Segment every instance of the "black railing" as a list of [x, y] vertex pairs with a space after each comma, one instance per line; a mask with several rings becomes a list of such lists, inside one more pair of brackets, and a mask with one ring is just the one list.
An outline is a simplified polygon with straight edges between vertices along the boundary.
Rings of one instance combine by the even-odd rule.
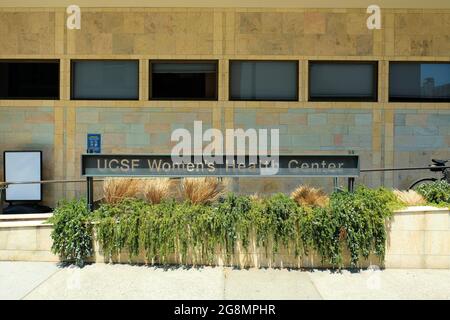
[[441, 169], [449, 169], [450, 167], [450, 166], [436, 166], [432, 167], [428, 166], [429, 167], [412, 167], [392, 168], [385, 168], [365, 169], [361, 169], [360, 171], [361, 173], [372, 172], [377, 172], [396, 171], [408, 171], [413, 170], [411, 171], [418, 170], [422, 170]]
[[[88, 177], [85, 179], [59, 180], [28, 181], [14, 182], [0, 182], [0, 215], [3, 211], [3, 204], [5, 200], [5, 190], [11, 185], [34, 184], [47, 184], [70, 183], [87, 183], [87, 197], [89, 209], [92, 210], [94, 201], [93, 196], [93, 182], [101, 182], [105, 179], [98, 179], [94, 180], [92, 177]], [[414, 171], [419, 170], [442, 169], [450, 169], [450, 166], [438, 166], [432, 167], [429, 166], [425, 167], [411, 167], [389, 168], [383, 168], [361, 169], [360, 172], [363, 173], [379, 172], [400, 171]], [[350, 178], [348, 181], [348, 189], [352, 191], [354, 187], [354, 178]]]

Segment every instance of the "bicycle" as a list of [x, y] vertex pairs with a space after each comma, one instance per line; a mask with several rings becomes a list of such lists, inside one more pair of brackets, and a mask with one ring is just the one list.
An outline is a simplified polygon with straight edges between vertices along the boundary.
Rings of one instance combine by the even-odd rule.
[[441, 181], [446, 181], [450, 184], [450, 170], [446, 165], [450, 160], [444, 160], [432, 159], [432, 163], [433, 162], [430, 166], [430, 171], [435, 172], [442, 172], [442, 176], [439, 180], [439, 178], [431, 178], [433, 177], [423, 178], [418, 180], [412, 183], [409, 189], [413, 189], [421, 185], [432, 183], [440, 180]]

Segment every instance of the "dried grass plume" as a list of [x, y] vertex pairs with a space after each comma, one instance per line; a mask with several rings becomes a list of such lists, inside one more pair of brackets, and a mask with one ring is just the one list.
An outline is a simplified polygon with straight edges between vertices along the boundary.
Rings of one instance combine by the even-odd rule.
[[189, 201], [194, 204], [201, 204], [210, 203], [216, 200], [225, 193], [226, 187], [225, 183], [216, 178], [210, 177], [206, 177], [202, 178], [185, 178], [182, 182], [180, 188], [181, 197], [184, 199]]
[[326, 194], [322, 189], [305, 186], [298, 186], [291, 194], [291, 198], [300, 206], [324, 207], [328, 205], [329, 201], [329, 197]]
[[393, 191], [399, 201], [409, 206], [414, 206], [425, 205], [426, 201], [424, 197], [415, 191], [413, 190], [403, 191], [397, 190]]
[[103, 188], [104, 198], [105, 202], [113, 204], [121, 201], [128, 198], [137, 198], [139, 193], [141, 184], [139, 179], [123, 178], [108, 178], [104, 181]]
[[172, 195], [173, 184], [174, 185], [173, 181], [168, 178], [157, 178], [153, 179], [144, 179], [142, 182], [143, 186], [142, 187], [144, 197], [149, 203], [154, 204], [158, 204], [165, 200], [169, 199]]

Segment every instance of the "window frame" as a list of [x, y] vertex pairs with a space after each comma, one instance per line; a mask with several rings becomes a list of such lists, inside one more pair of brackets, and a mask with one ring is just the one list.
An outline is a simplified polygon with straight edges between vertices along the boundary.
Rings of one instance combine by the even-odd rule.
[[434, 98], [430, 99], [422, 98], [409, 98], [391, 99], [391, 64], [446, 64], [450, 66], [450, 61], [410, 61], [394, 60], [390, 60], [388, 66], [389, 70], [388, 75], [388, 86], [387, 90], [388, 100], [389, 103], [450, 103], [450, 97], [445, 99], [438, 99]]
[[[148, 99], [151, 101], [218, 101], [219, 93], [219, 59], [210, 59], [202, 60], [197, 59], [193, 60], [187, 59], [188, 60], [180, 59], [150, 59], [149, 61], [148, 59], [149, 65], [148, 94]], [[214, 64], [216, 69], [215, 90], [215, 94], [213, 98], [178, 98], [174, 97], [166, 98], [153, 98], [153, 77], [152, 66], [156, 63], [163, 63], [182, 64], [209, 63]]]
[[58, 73], [57, 78], [58, 82], [57, 89], [57, 97], [38, 97], [40, 98], [32, 97], [10, 97], [4, 98], [0, 96], [0, 100], [27, 100], [25, 101], [34, 100], [50, 100], [52, 101], [61, 100], [61, 89], [60, 91], [61, 83], [61, 59], [0, 59], [0, 63], [54, 63], [58, 65]]
[[[379, 60], [309, 60], [308, 63], [308, 102], [366, 102], [375, 103], [379, 102]], [[367, 98], [351, 97], [327, 97], [317, 98], [311, 96], [311, 82], [312, 78], [311, 67], [312, 64], [368, 64], [374, 66], [373, 79], [373, 89], [374, 93], [372, 97], [368, 99]]]
[[[229, 72], [228, 81], [228, 101], [250, 101], [248, 102], [254, 101], [259, 102], [257, 101], [264, 102], [298, 102], [300, 97], [299, 92], [299, 88], [300, 74], [299, 76], [300, 68], [300, 61], [291, 59], [274, 60], [268, 59], [252, 59], [248, 60], [244, 59], [229, 59], [228, 62], [228, 68]], [[280, 98], [272, 99], [255, 99], [233, 98], [231, 89], [232, 85], [232, 70], [231, 66], [232, 62], [291, 62], [295, 63], [296, 69], [296, 94], [295, 98], [289, 99], [278, 99]]]
[[[71, 59], [70, 62], [70, 100], [79, 101], [139, 101], [140, 99], [140, 59]], [[77, 62], [91, 62], [89, 61], [103, 62], [107, 62], [114, 61], [118, 62], [122, 61], [133, 62], [137, 62], [138, 70], [136, 77], [137, 77], [137, 98], [133, 99], [125, 98], [117, 98], [113, 99], [107, 98], [91, 98], [87, 99], [81, 98], [74, 98], [74, 89], [75, 71], [74, 64]]]

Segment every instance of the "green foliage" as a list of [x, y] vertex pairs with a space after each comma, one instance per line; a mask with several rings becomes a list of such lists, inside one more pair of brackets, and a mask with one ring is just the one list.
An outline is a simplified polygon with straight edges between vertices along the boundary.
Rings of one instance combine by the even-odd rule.
[[[310, 210], [303, 215], [301, 220], [302, 238], [303, 245], [305, 248], [310, 248], [316, 251], [322, 259], [322, 262], [328, 262], [336, 266], [342, 265], [342, 255], [340, 243], [339, 233], [341, 229], [339, 223], [339, 219], [331, 212], [330, 208], [315, 208], [314, 210]], [[307, 255], [309, 249], [304, 251]]]
[[415, 190], [420, 194], [431, 204], [442, 206], [448, 206], [450, 203], [450, 184], [445, 181], [436, 181], [436, 182], [425, 184], [419, 185]]
[[391, 217], [393, 211], [392, 209], [397, 206], [397, 201], [393, 193], [387, 190], [382, 188], [374, 190], [364, 187], [360, 187], [353, 193], [347, 192], [335, 193], [331, 196], [330, 203], [330, 207], [333, 217], [331, 220], [336, 220], [335, 224], [336, 228], [333, 234], [333, 239], [329, 246], [333, 247], [331, 259], [332, 264], [341, 263], [341, 256], [335, 254], [337, 250], [336, 246], [339, 240], [344, 241], [350, 252], [351, 264], [356, 265], [360, 257], [367, 258], [372, 252], [383, 259], [385, 253], [386, 231], [385, 227], [386, 219]]
[[128, 199], [114, 205], [104, 204], [94, 214], [93, 219], [99, 243], [106, 256], [114, 256], [126, 251], [131, 258], [144, 251], [149, 262], [155, 259], [163, 263], [176, 254], [182, 263], [187, 263], [187, 257], [211, 262], [219, 251], [228, 259], [232, 257], [238, 245], [245, 250], [249, 251], [250, 239], [255, 236], [256, 245], [265, 248], [266, 254], [279, 252], [281, 248], [298, 256], [308, 255], [310, 251], [315, 250], [324, 261], [336, 266], [342, 266], [343, 249], [347, 248], [350, 252], [352, 265], [356, 265], [361, 258], [366, 258], [372, 253], [384, 258], [386, 235], [385, 223], [398, 203], [392, 192], [384, 189], [373, 190], [361, 187], [355, 193], [343, 192], [333, 194], [330, 199], [330, 205], [325, 208], [300, 207], [289, 197], [280, 193], [263, 200], [231, 194], [210, 205], [200, 204], [195, 205], [188, 202], [178, 203], [172, 200], [152, 205], [140, 200]]
[[284, 194], [278, 193], [265, 201], [261, 209], [262, 222], [267, 225], [258, 225], [257, 234], [259, 234], [259, 239], [263, 239], [263, 245], [268, 243], [271, 234], [272, 236], [273, 245], [272, 249], [273, 253], [277, 253], [281, 245], [282, 245], [289, 250], [290, 249], [289, 245], [293, 242], [296, 255], [299, 255], [302, 248], [300, 237], [301, 235], [300, 220], [303, 211], [291, 198]]
[[53, 229], [51, 235], [53, 241], [52, 252], [59, 255], [62, 259], [69, 261], [73, 261], [79, 266], [83, 266], [87, 258], [91, 256], [93, 252], [92, 245], [92, 227], [87, 206], [86, 201], [82, 200], [74, 200], [69, 202], [67, 201], [61, 202], [54, 211], [53, 215], [48, 222], [53, 224]]

